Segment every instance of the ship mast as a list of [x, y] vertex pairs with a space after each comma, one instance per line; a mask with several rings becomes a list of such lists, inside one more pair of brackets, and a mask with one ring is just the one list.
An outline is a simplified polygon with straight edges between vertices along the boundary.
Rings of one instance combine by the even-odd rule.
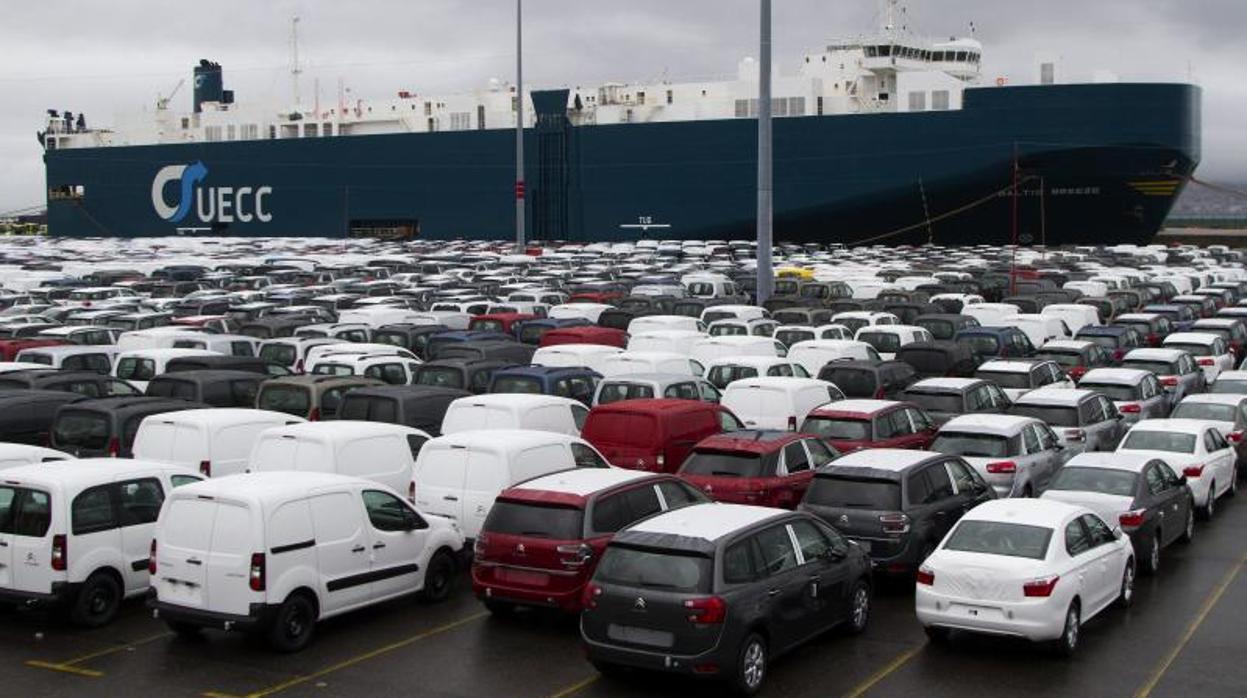
[[293, 103], [297, 111], [300, 105], [300, 74], [303, 72], [300, 64], [299, 53], [298, 26], [300, 19], [298, 16], [293, 16], [291, 22], [291, 35], [290, 39], [291, 53], [291, 69], [290, 69], [292, 84]]

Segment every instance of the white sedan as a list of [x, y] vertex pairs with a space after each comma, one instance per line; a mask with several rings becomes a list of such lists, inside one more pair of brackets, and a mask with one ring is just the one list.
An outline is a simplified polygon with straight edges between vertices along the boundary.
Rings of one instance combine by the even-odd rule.
[[1053, 642], [1058, 653], [1068, 656], [1077, 649], [1082, 624], [1116, 602], [1127, 606], [1133, 599], [1135, 572], [1134, 552], [1129, 538], [1086, 507], [1048, 500], [1004, 499], [984, 503], [966, 514], [918, 569], [916, 591], [916, 612], [932, 642], [945, 642], [953, 630], [1024, 638], [1033, 642]]
[[1222, 496], [1231, 495], [1237, 490], [1236, 452], [1214, 422], [1191, 419], [1151, 419], [1138, 422], [1124, 438], [1116, 452], [1144, 453], [1162, 459], [1186, 478], [1202, 518], [1211, 519], [1215, 512], [1216, 499]]
[[1200, 369], [1204, 372], [1207, 383], [1212, 386], [1223, 371], [1233, 370], [1234, 366], [1234, 358], [1225, 339], [1216, 334], [1197, 332], [1179, 332], [1168, 335], [1162, 343], [1164, 348], [1185, 350], [1195, 357]]

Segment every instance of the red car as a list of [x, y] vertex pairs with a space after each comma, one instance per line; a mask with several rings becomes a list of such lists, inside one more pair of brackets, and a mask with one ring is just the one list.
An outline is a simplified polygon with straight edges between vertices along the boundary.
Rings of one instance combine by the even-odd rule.
[[707, 501], [694, 487], [674, 476], [616, 469], [585, 468], [559, 472], [530, 480], [503, 491], [495, 500], [475, 542], [471, 574], [474, 594], [494, 613], [508, 612], [517, 606], [553, 607], [573, 614], [581, 610], [581, 593], [615, 532], [642, 519], [667, 510]]
[[16, 360], [17, 354], [24, 350], [50, 346], [64, 345], [66, 342], [60, 340], [42, 339], [14, 339], [12, 340], [0, 340], [0, 360], [7, 362], [12, 362]]
[[838, 401], [813, 410], [806, 418], [800, 431], [823, 438], [839, 451], [845, 453], [865, 449], [881, 448], [898, 449], [927, 449], [934, 440], [937, 427], [923, 409], [912, 403], [883, 400], [860, 399]]
[[793, 509], [800, 503], [813, 478], [816, 469], [830, 462], [839, 455], [821, 439], [809, 435], [783, 431], [757, 431], [747, 430], [712, 436], [699, 442], [680, 468], [679, 475], [717, 501]]
[[623, 468], [672, 473], [676, 472], [696, 444], [711, 435], [744, 429], [743, 424], [727, 409], [717, 404], [693, 400], [671, 399], [641, 399], [621, 401], [595, 407], [590, 412], [582, 429], [582, 437], [596, 448], [613, 465]]
[[627, 349], [628, 336], [626, 332], [619, 329], [594, 326], [574, 327], [554, 329], [542, 335], [539, 347], [544, 347], [565, 344], [596, 344]]

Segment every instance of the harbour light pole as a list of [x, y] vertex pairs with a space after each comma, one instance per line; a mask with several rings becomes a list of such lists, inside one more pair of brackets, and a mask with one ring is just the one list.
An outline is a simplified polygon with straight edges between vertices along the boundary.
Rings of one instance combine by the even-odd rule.
[[516, 0], [516, 118], [516, 176], [515, 189], [516, 211], [515, 230], [517, 255], [525, 251], [525, 201], [524, 160], [524, 116], [525, 108], [524, 99], [522, 49], [522, 0]]
[[774, 287], [772, 254], [773, 190], [772, 157], [772, 110], [771, 87], [772, 70], [771, 23], [771, 0], [761, 0], [760, 31], [759, 92], [757, 113], [758, 127], [757, 208], [756, 232], [757, 236], [757, 301], [759, 306], [771, 297]]

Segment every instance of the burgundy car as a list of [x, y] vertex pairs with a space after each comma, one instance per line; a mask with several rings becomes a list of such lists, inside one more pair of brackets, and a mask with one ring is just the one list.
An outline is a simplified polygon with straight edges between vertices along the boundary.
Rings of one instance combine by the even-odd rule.
[[923, 409], [912, 403], [884, 400], [841, 400], [813, 410], [807, 417], [801, 428], [801, 432], [817, 436], [827, 441], [838, 450], [845, 453], [865, 449], [883, 448], [896, 449], [927, 449], [934, 439], [937, 427]]
[[784, 431], [764, 431], [746, 430], [712, 436], [698, 443], [679, 471], [679, 475], [717, 501], [793, 509], [799, 504], [813, 478], [816, 469], [834, 460], [839, 454], [821, 439], [809, 435]]

